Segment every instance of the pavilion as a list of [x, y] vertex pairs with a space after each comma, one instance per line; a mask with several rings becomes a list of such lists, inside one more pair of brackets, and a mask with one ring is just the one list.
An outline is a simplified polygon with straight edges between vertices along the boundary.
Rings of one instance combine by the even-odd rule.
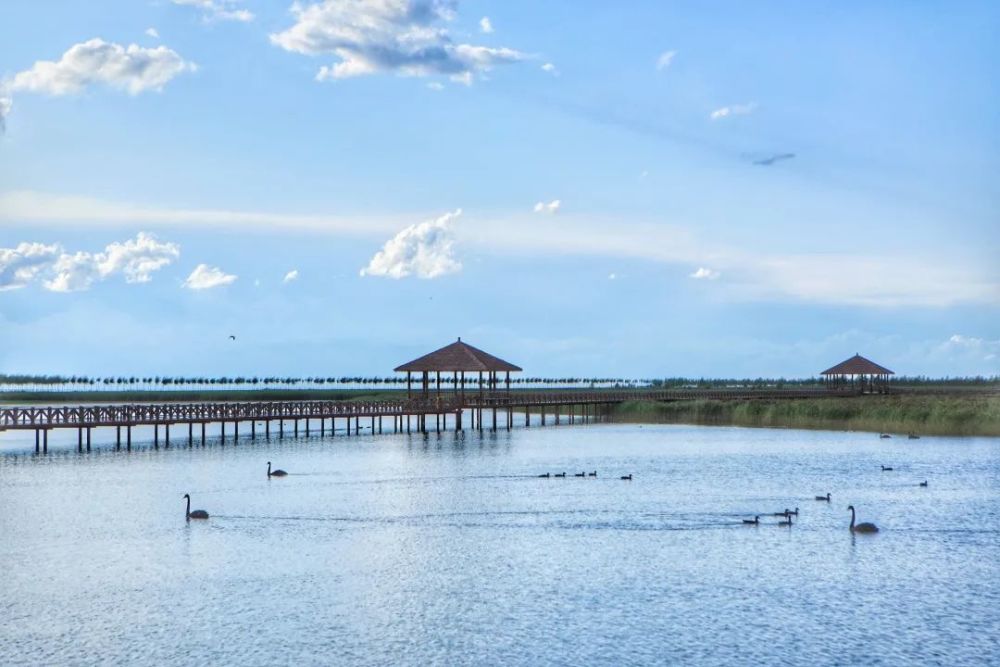
[[395, 368], [395, 372], [406, 372], [408, 397], [412, 396], [411, 386], [413, 373], [420, 373], [422, 393], [425, 398], [430, 392], [431, 374], [434, 374], [437, 395], [441, 394], [441, 374], [453, 373], [453, 392], [465, 396], [466, 373], [478, 373], [479, 394], [483, 394], [485, 373], [485, 386], [490, 391], [495, 391], [498, 384], [498, 373], [505, 373], [506, 392], [510, 391], [510, 373], [523, 371], [520, 367], [506, 361], [465, 343], [459, 337], [457, 341], [428, 354]]
[[821, 373], [828, 385], [834, 388], [844, 386], [850, 383], [851, 387], [857, 387], [861, 392], [878, 393], [885, 393], [888, 388], [889, 376], [894, 375], [894, 372], [856, 353], [854, 356], [826, 370]]

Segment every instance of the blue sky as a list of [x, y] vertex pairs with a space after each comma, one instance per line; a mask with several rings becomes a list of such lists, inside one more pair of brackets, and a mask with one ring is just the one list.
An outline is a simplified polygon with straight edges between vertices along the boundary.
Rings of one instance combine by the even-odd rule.
[[903, 374], [1000, 374], [1000, 96], [995, 85], [1000, 7], [991, 2], [685, 3], [362, 1], [275, 3], [252, 0], [12, 2], [0, 27], [0, 106], [6, 130], [0, 140], [0, 372], [376, 374], [460, 336], [537, 374], [655, 376], [809, 376], [858, 351]]

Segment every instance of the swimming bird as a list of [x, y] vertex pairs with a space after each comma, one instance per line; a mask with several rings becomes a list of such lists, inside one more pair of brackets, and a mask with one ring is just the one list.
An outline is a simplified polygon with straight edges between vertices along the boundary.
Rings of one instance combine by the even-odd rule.
[[588, 474], [589, 477], [597, 477], [597, 474], [596, 470]]
[[882, 465], [881, 468], [882, 471], [893, 471], [893, 468]]
[[928, 483], [925, 479], [925, 481], [919, 483], [919, 486], [922, 487], [928, 487]]
[[831, 498], [831, 494], [827, 492], [826, 496], [815, 496], [815, 500], [819, 501], [823, 501], [830, 502]]
[[184, 497], [187, 501], [186, 512], [186, 520], [195, 519], [208, 519], [209, 515], [206, 510], [197, 509], [193, 511], [191, 509], [191, 502], [189, 494], [185, 494]]
[[786, 515], [785, 521], [781, 521], [776, 525], [781, 526], [792, 526], [792, 519], [790, 515]]
[[888, 439], [892, 437], [890, 434], [886, 433], [881, 433], [880, 436], [880, 438], [884, 439]]
[[554, 477], [560, 478], [564, 478], [567, 476], [565, 472], [561, 472], [563, 473], [555, 474]]
[[743, 519], [743, 524], [746, 525], [758, 525], [759, 523], [759, 516], [754, 516], [756, 517], [752, 520], [747, 519]]
[[790, 511], [786, 509], [786, 514], [789, 515], [793, 515], [797, 517], [799, 513], [799, 509], [797, 506], [794, 511]]
[[791, 512], [786, 507], [785, 511], [772, 513], [772, 516], [783, 516], [787, 517]]
[[853, 505], [848, 506], [848, 508], [851, 512], [850, 532], [871, 533], [877, 532], [879, 531], [878, 527], [871, 523], [866, 522], [855, 525], [855, 509]]
[[908, 439], [920, 439], [920, 436], [916, 434], [912, 433], [908, 433]]
[[277, 469], [272, 472], [271, 467], [271, 462], [269, 461], [267, 462], [268, 468], [267, 477], [283, 477], [288, 475], [288, 473], [281, 469]]
[[546, 473], [538, 475], [539, 478], [550, 478], [551, 476], [551, 474], [549, 473]]
[[630, 473], [630, 474], [625, 476], [621, 476], [620, 480], [631, 481], [632, 479], [632, 474]]
[[585, 477], [586, 475], [585, 471], [580, 473], [577, 473], [573, 475], [576, 477]]

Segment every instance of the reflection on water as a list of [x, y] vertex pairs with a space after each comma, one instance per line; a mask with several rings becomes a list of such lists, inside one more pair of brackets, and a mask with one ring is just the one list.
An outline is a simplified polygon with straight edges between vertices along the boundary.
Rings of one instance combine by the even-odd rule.
[[[77, 454], [72, 446], [41, 457], [10, 434], [0, 434], [0, 565], [3, 569], [0, 646], [3, 664], [498, 664], [979, 664], [1000, 661], [1000, 439], [880, 439], [871, 434], [716, 428], [597, 425], [478, 433], [242, 442], [237, 445]], [[882, 529], [878, 535], [850, 535], [848, 504]], [[206, 522], [185, 522], [183, 493], [213, 516]], [[799, 507], [792, 527], [780, 527], [774, 512]], [[291, 473], [284, 479], [266, 479], [267, 460]], [[544, 472], [567, 473], [567, 478], [538, 478]], [[812, 500], [830, 491], [832, 503]], [[597, 478], [572, 475], [597, 469]], [[759, 514], [760, 526], [742, 525]]]

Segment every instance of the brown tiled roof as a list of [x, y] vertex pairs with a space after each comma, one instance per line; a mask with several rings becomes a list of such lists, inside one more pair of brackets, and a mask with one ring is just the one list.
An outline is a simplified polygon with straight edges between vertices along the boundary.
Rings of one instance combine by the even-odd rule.
[[850, 358], [821, 373], [821, 375], [892, 375], [894, 372], [873, 362], [857, 354]]
[[459, 337], [458, 341], [393, 369], [398, 372], [417, 371], [443, 372], [464, 371], [523, 371], [520, 367], [498, 358], [463, 342]]

